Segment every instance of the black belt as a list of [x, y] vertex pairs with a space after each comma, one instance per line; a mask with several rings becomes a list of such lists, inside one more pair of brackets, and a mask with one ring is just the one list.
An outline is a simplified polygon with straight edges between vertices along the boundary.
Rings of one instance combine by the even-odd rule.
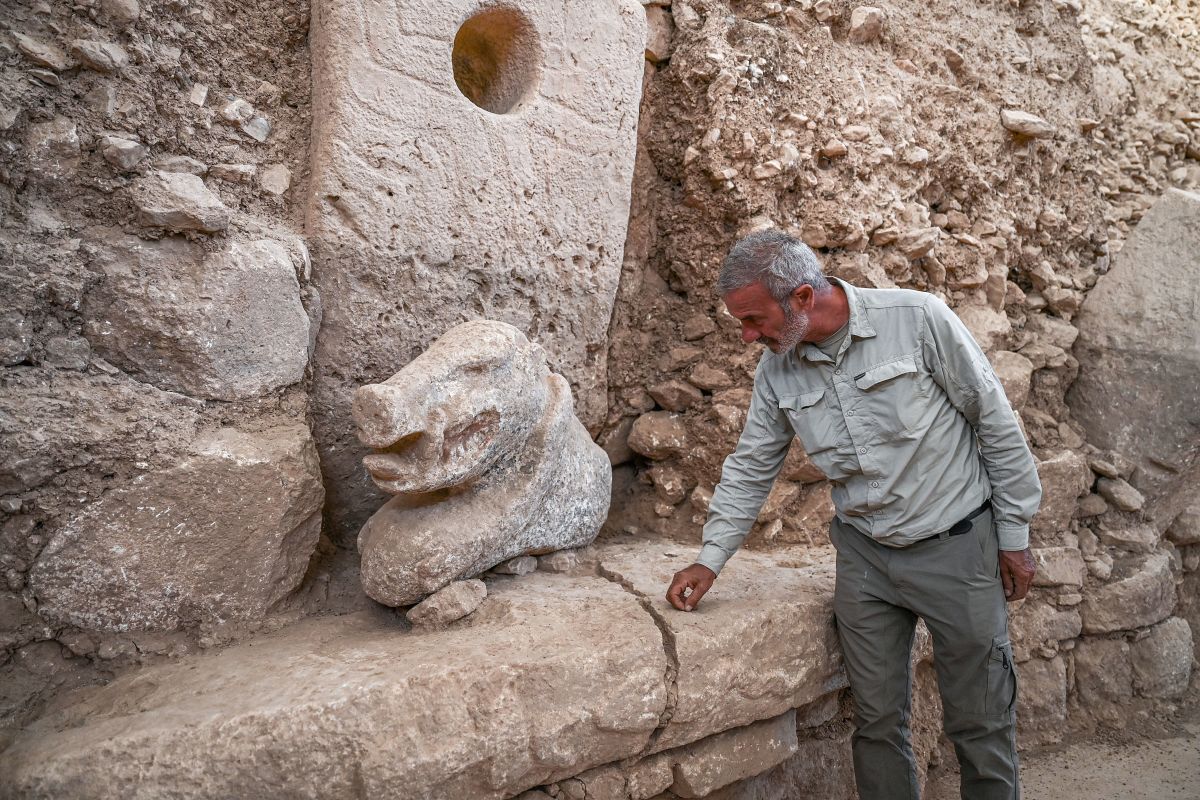
[[943, 539], [953, 536], [961, 535], [969, 532], [972, 527], [972, 521], [991, 507], [990, 497], [979, 507], [945, 531], [925, 538], [917, 541], [924, 541], [937, 538]]

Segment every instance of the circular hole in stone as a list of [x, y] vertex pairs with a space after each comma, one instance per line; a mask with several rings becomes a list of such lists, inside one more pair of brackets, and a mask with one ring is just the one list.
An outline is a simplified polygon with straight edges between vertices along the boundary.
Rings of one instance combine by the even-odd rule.
[[496, 114], [504, 114], [517, 110], [523, 101], [532, 94], [539, 78], [541, 55], [536, 30], [526, 16], [514, 8], [493, 7], [478, 12], [465, 21], [455, 36], [452, 53], [453, 74], [458, 87], [465, 96], [478, 106]]

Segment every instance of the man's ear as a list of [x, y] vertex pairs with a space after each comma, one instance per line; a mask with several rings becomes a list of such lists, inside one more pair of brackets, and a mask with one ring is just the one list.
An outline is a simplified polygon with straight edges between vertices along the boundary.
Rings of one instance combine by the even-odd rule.
[[794, 309], [799, 312], [805, 312], [809, 311], [815, 296], [812, 287], [807, 284], [803, 284], [792, 291], [790, 298], [794, 304]]

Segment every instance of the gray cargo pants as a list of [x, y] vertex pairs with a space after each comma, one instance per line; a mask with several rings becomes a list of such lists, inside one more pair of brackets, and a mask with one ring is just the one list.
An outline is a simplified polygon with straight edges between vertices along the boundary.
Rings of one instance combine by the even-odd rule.
[[998, 545], [990, 509], [976, 517], [968, 533], [928, 539], [900, 549], [885, 547], [835, 517], [829, 533], [838, 553], [834, 609], [847, 672], [856, 705], [853, 761], [860, 800], [918, 800], [916, 764], [909, 738], [911, 690], [910, 657], [917, 617], [923, 618], [932, 635], [936, 673], [944, 710], [944, 727], [955, 748], [961, 771], [961, 796], [966, 800], [1017, 800], [1020, 795], [1015, 737], [1016, 678], [1007, 630], [1007, 609], [999, 574]]

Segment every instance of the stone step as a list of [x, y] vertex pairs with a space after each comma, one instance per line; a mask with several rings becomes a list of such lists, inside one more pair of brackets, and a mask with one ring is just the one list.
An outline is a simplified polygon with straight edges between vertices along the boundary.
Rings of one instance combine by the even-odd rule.
[[[398, 612], [386, 610], [307, 620], [282, 631], [223, 651], [142, 669], [65, 700], [22, 733], [0, 757], [0, 798], [99, 797], [502, 798], [616, 762], [632, 763], [665, 750], [670, 765], [692, 764], [679, 779], [696, 781], [696, 752], [684, 746], [713, 734], [779, 716], [842, 685], [831, 611], [831, 569], [779, 566], [779, 557], [744, 553], [731, 563], [699, 610], [688, 614], [672, 610], [662, 599], [671, 573], [690, 562], [691, 550], [649, 543], [598, 546], [592, 557], [603, 577], [577, 573], [488, 578], [488, 597], [474, 614], [444, 630], [409, 629]], [[729, 781], [745, 776], [744, 766], [729, 771]]]

